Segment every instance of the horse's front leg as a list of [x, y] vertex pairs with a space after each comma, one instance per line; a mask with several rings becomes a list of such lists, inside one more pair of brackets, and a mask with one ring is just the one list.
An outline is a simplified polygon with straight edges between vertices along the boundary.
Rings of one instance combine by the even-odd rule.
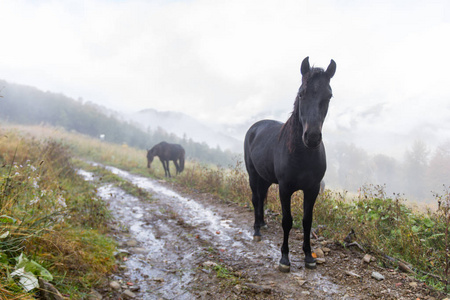
[[161, 163], [162, 163], [165, 174], [165, 178], [166, 177], [168, 176], [167, 172], [166, 161], [162, 159], [160, 159]]
[[290, 272], [289, 248], [289, 236], [291, 228], [292, 228], [293, 222], [291, 211], [291, 197], [292, 193], [284, 191], [280, 186], [280, 198], [282, 209], [282, 217], [283, 239], [283, 243], [281, 248], [281, 252], [282, 256], [279, 265], [279, 270], [282, 272]]
[[317, 187], [309, 190], [304, 190], [304, 212], [303, 221], [304, 237], [303, 250], [305, 254], [305, 267], [311, 269], [316, 268], [316, 260], [312, 257], [312, 253], [311, 249], [310, 240], [311, 229], [313, 216], [313, 208], [318, 194], [320, 189], [320, 184], [318, 184]]
[[171, 161], [167, 160], [166, 161], [166, 170], [169, 178], [171, 178], [170, 170], [170, 166], [169, 162]]

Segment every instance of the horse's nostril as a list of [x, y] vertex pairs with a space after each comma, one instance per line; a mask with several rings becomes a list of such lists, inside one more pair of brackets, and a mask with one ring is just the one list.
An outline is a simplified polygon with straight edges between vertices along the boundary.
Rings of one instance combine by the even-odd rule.
[[321, 133], [319, 132], [313, 132], [308, 135], [308, 140], [313, 141], [319, 141], [321, 138]]

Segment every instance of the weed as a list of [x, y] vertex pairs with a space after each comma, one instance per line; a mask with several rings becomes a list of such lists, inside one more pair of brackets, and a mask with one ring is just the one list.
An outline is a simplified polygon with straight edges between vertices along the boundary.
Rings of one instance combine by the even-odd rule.
[[[47, 269], [58, 289], [76, 298], [83, 298], [85, 293], [111, 270], [115, 262], [111, 250], [116, 245], [101, 233], [109, 217], [109, 213], [104, 203], [95, 198], [94, 189], [77, 175], [71, 163], [72, 155], [69, 148], [63, 144], [51, 139], [41, 141], [21, 135], [14, 131], [1, 133], [4, 138], [0, 139], [0, 200], [0, 299], [10, 298], [25, 299], [32, 297], [34, 291], [33, 286], [20, 283], [22, 276], [18, 264], [18, 258], [26, 256], [35, 271]], [[13, 278], [13, 274], [19, 274]]]
[[[438, 210], [424, 212], [413, 210], [400, 195], [387, 195], [383, 186], [368, 185], [361, 188], [358, 194], [353, 195], [349, 193], [326, 190], [318, 197], [314, 211], [314, 221], [313, 226], [326, 225], [323, 233], [326, 237], [341, 242], [353, 228], [359, 242], [369, 251], [383, 258], [387, 255], [398, 261], [405, 261], [412, 265], [417, 274], [429, 284], [441, 288], [447, 287], [449, 282], [450, 259], [448, 250], [449, 246], [450, 204], [448, 189], [441, 195], [435, 196], [439, 206]], [[163, 168], [156, 163], [149, 171], [146, 167], [145, 151], [88, 139], [84, 136], [47, 128], [39, 128], [42, 132], [32, 134], [42, 139], [52, 136], [74, 153], [81, 157], [105, 164], [109, 164], [139, 174], [156, 178], [163, 178]], [[207, 192], [227, 201], [231, 201], [243, 206], [251, 207], [251, 192], [248, 185], [248, 178], [241, 161], [237, 160], [236, 165], [229, 168], [207, 165], [191, 161], [186, 163], [185, 171], [170, 181], [200, 192]], [[54, 192], [46, 195], [52, 199], [60, 194], [66, 201], [67, 206], [64, 217], [73, 224], [81, 224], [88, 217], [94, 220], [99, 213], [99, 222], [91, 225], [98, 226], [108, 218], [107, 213], [95, 199], [81, 189], [84, 196], [77, 197], [65, 190], [59, 190], [55, 185], [44, 190]], [[2, 148], [0, 142], [0, 165], [5, 165], [2, 195], [7, 198], [2, 199], [2, 207], [13, 207], [20, 202], [19, 196], [13, 191], [24, 182], [19, 180], [20, 176], [15, 177], [14, 166], [9, 164], [17, 154], [16, 162], [23, 165], [28, 158], [18, 152], [33, 153], [33, 151], [15, 151], [14, 147]], [[292, 211], [295, 225], [300, 227], [303, 214], [303, 192], [297, 192], [292, 197]], [[280, 214], [278, 187], [274, 184], [269, 190], [266, 205], [273, 212]], [[46, 165], [48, 169], [40, 168], [43, 177], [59, 173]], [[51, 144], [45, 152], [50, 157], [59, 153]], [[25, 215], [7, 213], [7, 216], [21, 221], [26, 219]], [[7, 139], [18, 139], [20, 132], [10, 132]], [[24, 148], [33, 148], [32, 144], [40, 144], [33, 139], [30, 143], [19, 145]], [[26, 189], [27, 199], [33, 195], [33, 189]], [[22, 127], [21, 131], [30, 132], [35, 129]], [[39, 159], [32, 162], [35, 167], [39, 166]], [[56, 216], [48, 219], [54, 222]], [[7, 233], [3, 230], [0, 235]]]

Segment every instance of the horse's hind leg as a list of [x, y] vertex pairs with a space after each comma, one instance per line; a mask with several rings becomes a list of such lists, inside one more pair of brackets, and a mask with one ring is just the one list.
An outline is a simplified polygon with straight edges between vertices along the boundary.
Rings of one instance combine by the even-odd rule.
[[255, 175], [250, 177], [250, 185], [252, 192], [252, 201], [254, 208], [255, 219], [254, 226], [254, 241], [260, 241], [261, 237], [260, 228], [266, 225], [264, 221], [264, 202], [267, 195], [267, 191], [271, 184], [263, 179], [259, 175]]
[[316, 266], [316, 260], [312, 257], [312, 253], [310, 243], [310, 239], [311, 229], [313, 214], [313, 208], [318, 194], [320, 189], [320, 184], [318, 184], [317, 187], [309, 190], [304, 190], [304, 212], [303, 221], [304, 237], [303, 250], [305, 254], [305, 267], [313, 270]]
[[180, 170], [179, 172], [180, 168], [178, 164], [176, 159], [173, 160], [173, 161], [176, 168], [176, 174], [177, 176], [180, 172]]

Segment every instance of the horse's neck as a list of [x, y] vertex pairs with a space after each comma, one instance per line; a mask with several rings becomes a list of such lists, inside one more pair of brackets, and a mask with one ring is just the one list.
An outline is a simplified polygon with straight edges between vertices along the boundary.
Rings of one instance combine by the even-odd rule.
[[284, 125], [281, 130], [282, 130], [281, 134], [281, 138], [289, 150], [290, 153], [293, 153], [298, 146], [301, 141], [301, 140], [303, 129], [301, 122], [299, 120], [297, 115], [293, 113]]

